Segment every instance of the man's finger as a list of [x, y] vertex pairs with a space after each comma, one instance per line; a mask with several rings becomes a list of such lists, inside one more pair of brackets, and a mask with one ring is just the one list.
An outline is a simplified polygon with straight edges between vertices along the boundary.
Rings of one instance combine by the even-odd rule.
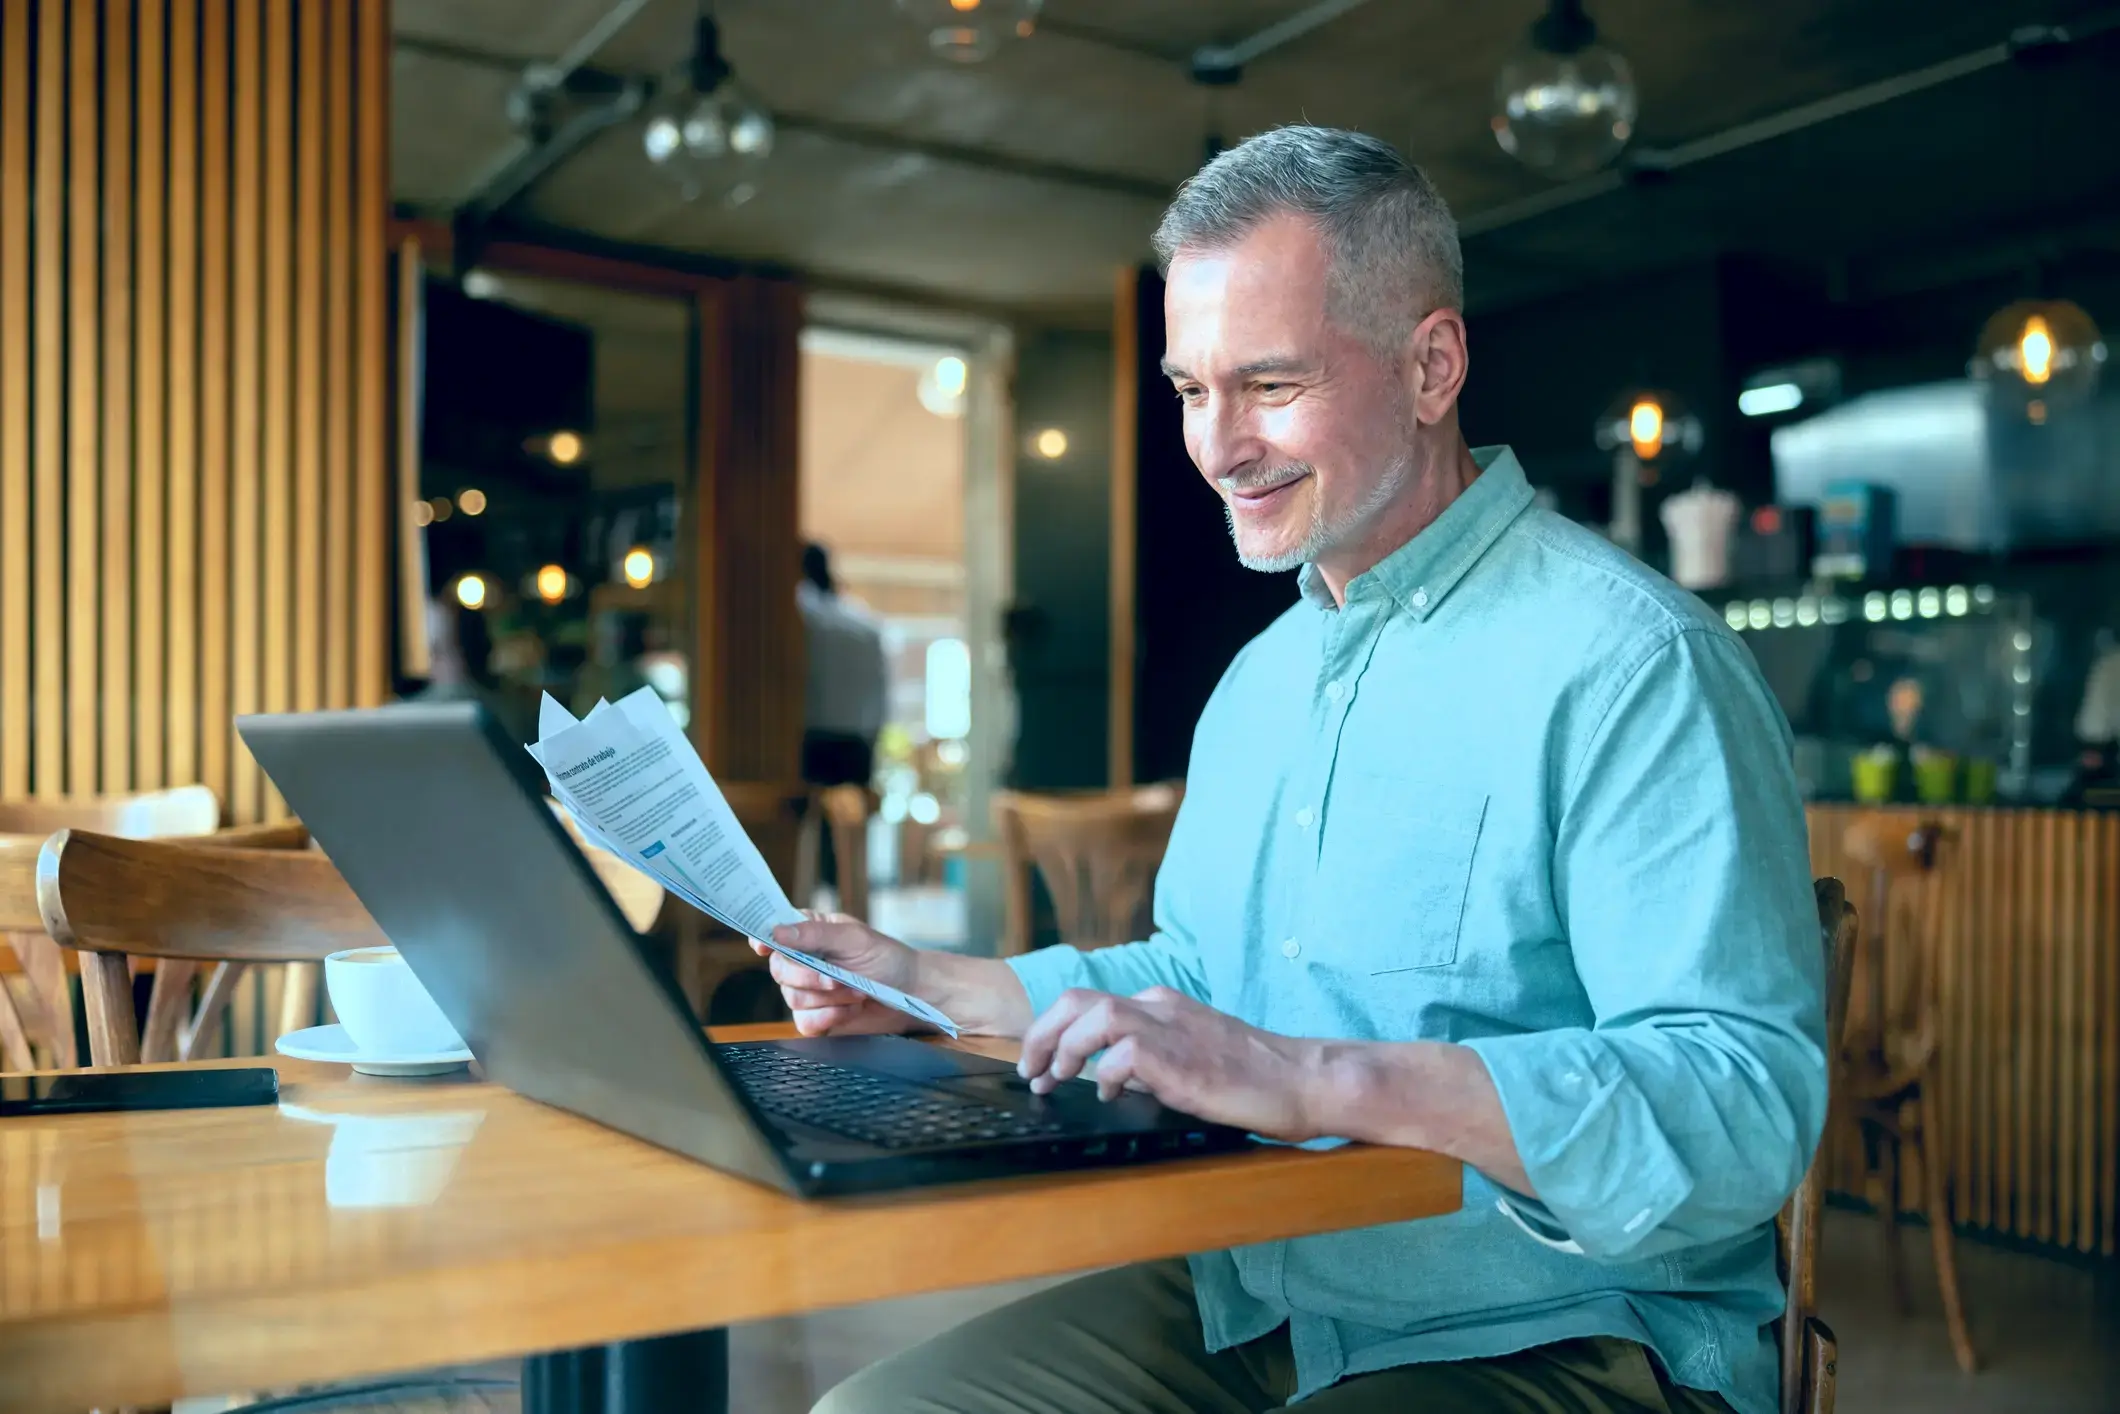
[[1031, 1081], [1034, 1093], [1047, 1094], [1060, 1083], [1078, 1076], [1090, 1058], [1129, 1035], [1148, 1019], [1134, 1007], [1115, 998], [1106, 997], [1088, 1008], [1064, 1031], [1054, 1044], [1052, 1056], [1042, 1072]]
[[1056, 1040], [1087, 1009], [1105, 999], [1106, 994], [1083, 989], [1068, 989], [1035, 1020], [1024, 1036], [1018, 1065], [1019, 1075], [1029, 1079], [1040, 1074], [1048, 1067]]
[[782, 986], [817, 991], [846, 990], [841, 985], [812, 968], [780, 953], [773, 953], [769, 961], [769, 971], [776, 983]]
[[851, 989], [836, 987], [824, 990], [782, 987], [783, 999], [792, 1011], [838, 1007], [858, 1007], [861, 1003], [861, 995]]
[[839, 956], [862, 941], [864, 925], [844, 915], [829, 915], [822, 918], [812, 918], [798, 924], [781, 925], [773, 930], [773, 941], [779, 945], [829, 959]]
[[1138, 1036], [1127, 1036], [1108, 1049], [1098, 1058], [1095, 1079], [1100, 1100], [1108, 1102], [1118, 1097], [1135, 1075], [1135, 1069], [1141, 1044]]
[[859, 1013], [860, 1008], [853, 1006], [829, 1006], [809, 1009], [793, 1009], [794, 1021], [798, 1033], [804, 1036], [819, 1036], [850, 1025]]

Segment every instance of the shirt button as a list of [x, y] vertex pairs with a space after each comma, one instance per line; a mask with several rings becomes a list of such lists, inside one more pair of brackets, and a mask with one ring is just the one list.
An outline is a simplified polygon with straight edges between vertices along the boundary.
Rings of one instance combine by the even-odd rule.
[[1312, 825], [1314, 818], [1312, 810], [1307, 806], [1299, 809], [1295, 815], [1295, 821], [1299, 828], [1307, 829]]
[[1337, 702], [1343, 697], [1345, 689], [1339, 680], [1333, 680], [1326, 685], [1325, 694], [1330, 701]]
[[1426, 607], [1429, 601], [1429, 597], [1424, 589], [1419, 589], [1412, 595], [1411, 602], [1416, 609], [1421, 609]]
[[1285, 941], [1281, 946], [1282, 953], [1286, 958], [1293, 959], [1299, 956], [1301, 950], [1299, 942], [1292, 938]]

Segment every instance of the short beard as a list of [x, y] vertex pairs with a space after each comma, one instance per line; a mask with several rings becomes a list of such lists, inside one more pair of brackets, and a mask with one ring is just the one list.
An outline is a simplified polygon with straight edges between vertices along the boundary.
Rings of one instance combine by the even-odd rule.
[[[1412, 472], [1414, 463], [1410, 453], [1395, 459], [1362, 502], [1328, 522], [1324, 517], [1321, 487], [1314, 486], [1311, 521], [1301, 541], [1288, 551], [1268, 556], [1246, 555], [1240, 542], [1233, 509], [1225, 499], [1225, 518], [1242, 567], [1260, 573], [1279, 573], [1295, 570], [1327, 553], [1366, 528], [1373, 519], [1401, 493]], [[1270, 476], [1222, 478], [1224, 492], [1253, 485], [1271, 485], [1287, 470], [1299, 470], [1315, 479], [1315, 469], [1305, 466], [1277, 468]]]

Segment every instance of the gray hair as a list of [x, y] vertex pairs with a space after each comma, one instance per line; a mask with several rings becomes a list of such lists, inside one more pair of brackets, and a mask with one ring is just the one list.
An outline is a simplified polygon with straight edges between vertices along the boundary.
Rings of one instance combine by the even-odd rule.
[[1369, 339], [1379, 349], [1394, 349], [1427, 314], [1438, 308], [1462, 308], [1463, 266], [1456, 225], [1447, 203], [1421, 169], [1380, 139], [1341, 129], [1295, 124], [1265, 131], [1221, 153], [1181, 186], [1152, 238], [1159, 269], [1166, 273], [1180, 250], [1217, 250], [1238, 242], [1262, 221], [1287, 212], [1307, 218], [1320, 230], [1328, 250], [1330, 312], [1336, 323]]

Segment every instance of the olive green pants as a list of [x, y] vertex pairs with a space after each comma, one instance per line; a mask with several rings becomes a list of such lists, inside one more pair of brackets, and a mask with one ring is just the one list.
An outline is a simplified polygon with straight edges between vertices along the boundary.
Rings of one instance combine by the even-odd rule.
[[[972, 1320], [924, 1344], [869, 1367], [824, 1396], [815, 1414], [1251, 1414], [1282, 1407], [1296, 1388], [1295, 1364], [1286, 1328], [1218, 1354], [1205, 1350], [1187, 1264], [1178, 1259], [1115, 1270], [1063, 1284]], [[1503, 1414], [1707, 1414], [1729, 1408], [1718, 1396], [1665, 1383], [1640, 1345], [1618, 1338], [1570, 1340], [1496, 1359], [1406, 1366], [1349, 1378], [1303, 1402], [1304, 1414], [1445, 1414], [1449, 1411], [1499, 1411]]]

